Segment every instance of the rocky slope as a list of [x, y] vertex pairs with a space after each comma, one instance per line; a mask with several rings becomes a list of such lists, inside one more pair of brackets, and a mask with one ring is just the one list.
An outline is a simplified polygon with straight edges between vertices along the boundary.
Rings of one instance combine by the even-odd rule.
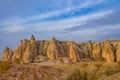
[[2, 57], [2, 61], [13, 61], [18, 60], [22, 63], [29, 63], [33, 62], [40, 61], [47, 58], [51, 60], [57, 60], [63, 57], [69, 58], [70, 59], [74, 62], [77, 62], [82, 61], [87, 59], [95, 61], [99, 61], [114, 62], [120, 62], [120, 40], [113, 40], [115, 41], [106, 40], [103, 42], [94, 42], [94, 43], [90, 41], [86, 43], [80, 43], [72, 41], [64, 41], [56, 40], [54, 36], [51, 40], [42, 40], [40, 41], [36, 40], [34, 36], [32, 35], [30, 40], [25, 39], [21, 41], [20, 45], [12, 51], [10, 48], [6, 47], [4, 50]]

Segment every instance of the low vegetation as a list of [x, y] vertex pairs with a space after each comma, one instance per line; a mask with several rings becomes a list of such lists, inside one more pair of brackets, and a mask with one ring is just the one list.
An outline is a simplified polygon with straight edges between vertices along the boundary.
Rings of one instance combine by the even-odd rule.
[[[32, 80], [101, 80], [99, 79], [104, 80], [106, 80], [107, 76], [109, 78], [109, 76], [113, 75], [113, 76], [114, 77], [114, 75], [118, 75], [120, 74], [120, 67], [118, 63], [111, 63], [95, 62], [85, 62], [69, 64], [56, 64], [48, 65], [44, 65], [40, 64], [43, 62], [36, 64], [31, 64], [33, 63], [27, 64], [12, 64], [9, 62], [0, 62], [0, 80], [9, 80], [8, 78], [12, 79], [13, 80], [17, 78], [20, 80], [29, 80], [27, 79]], [[119, 76], [116, 77], [119, 77], [115, 80], [120, 80]], [[107, 79], [110, 80], [114, 80], [114, 78], [113, 78], [112, 79]], [[12, 66], [11, 68], [9, 67]], [[9, 73], [8, 71], [9, 69]], [[62, 60], [61, 61], [62, 63]], [[3, 74], [4, 73], [6, 74]]]
[[1, 61], [0, 62], [0, 73], [4, 73], [7, 72], [10, 68], [10, 62], [4, 61], [5, 62]]
[[79, 69], [76, 69], [74, 70], [68, 75], [66, 80], [82, 80], [82, 76], [83, 77], [80, 72]]

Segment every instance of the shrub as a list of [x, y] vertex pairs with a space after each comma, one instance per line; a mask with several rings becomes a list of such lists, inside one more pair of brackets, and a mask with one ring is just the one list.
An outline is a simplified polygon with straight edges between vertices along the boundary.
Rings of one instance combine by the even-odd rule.
[[83, 67], [87, 67], [88, 65], [88, 63], [86, 62], [84, 62], [80, 65]]
[[87, 80], [97, 80], [96, 73], [95, 71], [92, 72], [87, 74]]
[[116, 68], [108, 67], [107, 69], [106, 67], [104, 74], [106, 75], [110, 75], [115, 73], [120, 72], [120, 69]]
[[17, 58], [13, 61], [15, 62], [13, 63], [20, 64], [20, 59], [18, 58]]
[[94, 66], [97, 67], [98, 70], [102, 65], [102, 63], [95, 63]]
[[54, 80], [50, 77], [45, 77], [44, 80]]
[[0, 73], [4, 73], [8, 71], [10, 68], [10, 62], [4, 61], [5, 62], [1, 61], [0, 64]]
[[59, 60], [60, 62], [64, 62], [63, 58], [60, 58]]
[[69, 75], [68, 75], [66, 80], [87, 80], [86, 73], [82, 74], [80, 72], [78, 69], [73, 70]]

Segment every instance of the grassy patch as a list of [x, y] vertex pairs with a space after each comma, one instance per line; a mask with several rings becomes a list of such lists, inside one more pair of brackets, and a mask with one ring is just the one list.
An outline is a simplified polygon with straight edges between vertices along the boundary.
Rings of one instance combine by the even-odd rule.
[[4, 73], [8, 71], [10, 68], [10, 62], [4, 61], [0, 61], [0, 73]]
[[77, 69], [73, 70], [70, 74], [69, 73], [66, 79], [67, 80], [86, 80], [86, 73], [82, 74], [80, 73], [79, 69]]

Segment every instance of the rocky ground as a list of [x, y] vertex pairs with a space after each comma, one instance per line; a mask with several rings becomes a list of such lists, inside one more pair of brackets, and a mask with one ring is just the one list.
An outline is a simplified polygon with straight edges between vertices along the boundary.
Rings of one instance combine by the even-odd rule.
[[[42, 63], [37, 63], [21, 64], [16, 64], [10, 63], [10, 67], [6, 72], [2, 73], [0, 71], [0, 80], [79, 80], [81, 79], [72, 79], [72, 76], [73, 78], [77, 75], [81, 77], [80, 78], [83, 80], [120, 80], [120, 64], [118, 63], [113, 63], [97, 62], [81, 62], [68, 64], [62, 63], [50, 63], [46, 62], [46, 64], [41, 62]], [[74, 70], [76, 70], [80, 71], [81, 74], [79, 75], [74, 72]], [[67, 79], [70, 77], [71, 79]], [[1, 65], [0, 67], [1, 69]]]

